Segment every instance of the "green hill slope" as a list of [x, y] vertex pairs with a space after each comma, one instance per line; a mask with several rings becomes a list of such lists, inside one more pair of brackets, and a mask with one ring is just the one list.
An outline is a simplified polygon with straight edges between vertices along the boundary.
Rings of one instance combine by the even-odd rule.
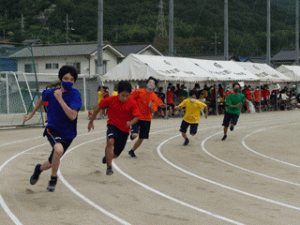
[[[69, 32], [70, 41], [74, 42], [97, 41], [97, 0], [56, 0], [52, 1], [46, 0], [1, 0], [0, 17], [0, 36], [4, 36], [4, 28], [7, 37], [12, 41], [20, 42], [25, 39], [39, 38], [46, 43], [59, 43], [66, 42], [66, 26], [65, 22], [67, 13], [71, 22], [70, 26], [75, 29]], [[216, 33], [219, 38], [218, 53], [222, 53], [223, 45], [223, 32], [224, 0], [175, 0], [175, 30], [176, 44], [175, 49], [182, 55], [214, 53], [213, 41]], [[163, 42], [155, 39], [158, 14], [158, 8], [159, 0], [104, 0], [104, 39], [112, 43], [136, 43], [147, 42], [154, 43], [163, 52], [167, 45], [167, 40]], [[266, 0], [229, 0], [230, 51], [240, 56], [259, 56], [264, 55], [266, 46]], [[272, 1], [272, 53], [275, 53], [283, 48], [287, 48], [294, 45], [294, 26], [295, 22], [294, 15], [290, 10], [293, 6], [281, 0]], [[168, 25], [168, 1], [165, 0], [164, 9], [166, 21]], [[24, 15], [24, 31], [21, 30], [21, 15]], [[57, 6], [51, 8], [52, 3]]]

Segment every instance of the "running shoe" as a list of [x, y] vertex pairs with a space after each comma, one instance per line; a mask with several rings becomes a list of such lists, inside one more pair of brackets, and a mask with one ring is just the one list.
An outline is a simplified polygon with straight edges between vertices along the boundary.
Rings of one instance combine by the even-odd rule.
[[230, 131], [233, 131], [234, 130], [234, 126], [230, 126]]
[[224, 135], [222, 139], [223, 142], [227, 137], [227, 135]]
[[104, 156], [102, 160], [102, 163], [105, 164], [106, 164], [106, 156]]
[[189, 144], [189, 140], [190, 139], [186, 138], [184, 144], [182, 145], [187, 146]]
[[49, 192], [54, 192], [55, 190], [56, 185], [57, 181], [58, 180], [50, 180], [48, 186], [46, 190]]
[[128, 152], [129, 156], [131, 156], [132, 158], [136, 158], [136, 156], [133, 150], [131, 150]]
[[113, 173], [113, 171], [111, 167], [107, 167], [106, 174], [107, 175], [112, 175]]
[[33, 174], [30, 178], [30, 183], [31, 185], [35, 185], [39, 179], [39, 177], [41, 173], [40, 169], [41, 165], [42, 164], [37, 164], [36, 166]]

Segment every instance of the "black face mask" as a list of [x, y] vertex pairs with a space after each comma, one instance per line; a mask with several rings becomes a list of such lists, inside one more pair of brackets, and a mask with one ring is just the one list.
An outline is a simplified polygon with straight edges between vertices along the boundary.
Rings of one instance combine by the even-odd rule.
[[239, 88], [235, 88], [234, 91], [235, 93], [239, 93]]

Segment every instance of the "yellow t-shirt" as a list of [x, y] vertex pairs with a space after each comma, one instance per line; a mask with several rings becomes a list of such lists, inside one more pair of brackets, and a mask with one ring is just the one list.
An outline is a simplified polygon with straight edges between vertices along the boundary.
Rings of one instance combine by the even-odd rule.
[[118, 91], [113, 91], [112, 96], [118, 96]]
[[186, 112], [183, 119], [186, 122], [192, 124], [198, 124], [200, 119], [201, 111], [201, 109], [203, 109], [207, 106], [206, 104], [201, 102], [197, 100], [196, 100], [193, 104], [189, 98], [187, 99], [185, 99], [179, 106], [182, 108], [186, 108]]
[[103, 98], [103, 93], [100, 91], [98, 91], [98, 105]]

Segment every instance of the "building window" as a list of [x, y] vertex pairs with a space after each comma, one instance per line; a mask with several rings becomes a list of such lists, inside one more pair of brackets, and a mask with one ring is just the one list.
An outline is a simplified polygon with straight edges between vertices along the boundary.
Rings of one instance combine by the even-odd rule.
[[53, 65], [53, 69], [59, 69], [59, 64], [58, 63], [54, 63]]
[[[104, 76], [107, 72], [107, 61], [103, 61], [103, 74]], [[97, 74], [97, 60], [95, 60], [95, 74]]]
[[81, 67], [80, 63], [76, 62], [75, 63], [67, 62], [66, 65], [75, 67], [75, 69], [76, 69], [78, 74], [82, 73], [81, 72]]
[[52, 64], [50, 63], [51, 64], [46, 64], [45, 67], [45, 69], [52, 69]]
[[25, 64], [25, 73], [32, 73], [33, 71], [33, 69], [32, 66], [33, 68], [32, 64]]

